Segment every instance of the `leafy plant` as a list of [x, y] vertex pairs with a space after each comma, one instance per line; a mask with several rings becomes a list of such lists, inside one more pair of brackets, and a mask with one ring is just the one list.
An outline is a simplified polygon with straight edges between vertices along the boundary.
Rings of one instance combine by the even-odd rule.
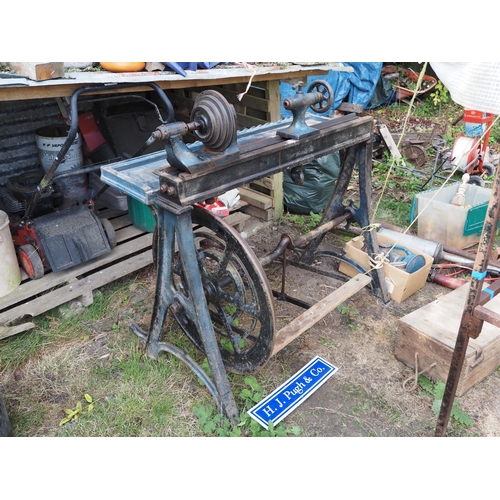
[[[440, 381], [433, 383], [424, 376], [420, 375], [418, 381], [422, 389], [427, 393], [433, 396], [434, 400], [432, 405], [432, 409], [436, 417], [439, 415], [440, 410], [445, 389], [445, 384]], [[452, 409], [450, 415], [452, 419], [461, 424], [470, 427], [474, 426], [474, 421], [467, 413], [460, 409], [458, 401], [455, 399], [453, 402]]]
[[340, 304], [337, 308], [341, 315], [345, 315], [349, 318], [348, 323], [348, 327], [352, 329], [353, 330], [357, 330], [358, 328], [356, 324], [352, 320], [352, 316], [359, 315], [359, 311], [354, 307], [350, 306], [347, 306], [343, 304]]
[[88, 414], [92, 412], [94, 408], [94, 402], [92, 396], [86, 393], [84, 396], [85, 400], [88, 405], [86, 409], [88, 411], [84, 411], [83, 406], [81, 401], [78, 401], [74, 410], [70, 409], [66, 409], [65, 412], [67, 416], [59, 422], [59, 426], [62, 426], [67, 423], [73, 420], [78, 422], [79, 415]]
[[264, 391], [254, 376], [248, 376], [244, 380], [247, 387], [243, 388], [238, 395], [237, 405], [245, 408], [237, 419], [238, 423], [234, 426], [229, 420], [217, 411], [213, 405], [201, 405], [195, 406], [193, 411], [198, 420], [198, 423], [206, 435], [214, 435], [222, 437], [285, 437], [288, 435], [299, 435], [302, 431], [301, 427], [295, 426], [287, 427], [281, 423], [275, 426], [270, 421], [267, 431], [246, 412], [262, 400]]
[[318, 341], [324, 346], [329, 348], [334, 346], [334, 342], [330, 341], [325, 337], [318, 337]]
[[288, 221], [298, 226], [301, 230], [306, 231], [310, 231], [318, 226], [322, 219], [322, 215], [312, 212], [308, 216], [304, 214], [287, 214]]
[[450, 97], [448, 89], [439, 80], [434, 88], [434, 92], [431, 93], [430, 96], [432, 99], [433, 104], [437, 107], [439, 105], [446, 104], [450, 101]]
[[359, 315], [359, 311], [354, 307], [350, 306], [347, 306], [343, 304], [339, 304], [341, 305], [337, 306], [337, 310], [343, 315]]

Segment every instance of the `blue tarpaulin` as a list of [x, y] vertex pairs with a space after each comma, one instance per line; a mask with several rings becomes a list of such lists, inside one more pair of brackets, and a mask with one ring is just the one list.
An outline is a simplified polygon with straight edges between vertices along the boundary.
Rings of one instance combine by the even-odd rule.
[[[311, 83], [316, 80], [324, 80], [331, 85], [334, 96], [334, 103], [331, 109], [323, 115], [327, 116], [330, 114], [344, 101], [355, 104], [363, 105], [363, 109], [367, 108], [374, 93], [377, 83], [380, 78], [383, 62], [344, 62], [342, 64], [353, 68], [353, 72], [333, 71], [329, 71], [327, 75], [315, 76], [309, 76], [304, 84], [303, 90], [306, 91]], [[297, 91], [292, 89], [292, 84], [285, 82], [280, 82], [281, 101], [295, 94]], [[283, 119], [292, 115], [291, 111], [286, 110], [281, 103], [281, 115]]]

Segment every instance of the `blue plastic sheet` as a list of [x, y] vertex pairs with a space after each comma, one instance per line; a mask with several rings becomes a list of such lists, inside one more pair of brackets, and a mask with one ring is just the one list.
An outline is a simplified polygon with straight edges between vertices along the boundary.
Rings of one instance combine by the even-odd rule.
[[[349, 66], [353, 68], [353, 72], [329, 71], [327, 75], [315, 76], [307, 77], [307, 82], [304, 82], [304, 91], [306, 91], [311, 83], [316, 80], [324, 80], [331, 85], [334, 96], [334, 102], [331, 109], [323, 114], [328, 117], [344, 100], [350, 103], [362, 105], [364, 110], [367, 108], [374, 93], [377, 83], [380, 78], [383, 62], [343, 62], [343, 66]], [[295, 94], [297, 90], [293, 90], [291, 84], [286, 82], [280, 82], [281, 101]], [[292, 115], [291, 111], [286, 110], [281, 102], [281, 115], [283, 119]]]

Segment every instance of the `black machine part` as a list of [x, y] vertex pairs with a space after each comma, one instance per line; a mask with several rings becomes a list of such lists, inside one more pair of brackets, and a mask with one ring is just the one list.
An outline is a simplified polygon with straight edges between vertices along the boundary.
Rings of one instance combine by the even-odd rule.
[[0, 390], [0, 437], [12, 437], [12, 430], [11, 425], [7, 411], [3, 400], [1, 394]]
[[111, 231], [110, 225], [106, 224], [106, 229], [96, 214], [85, 204], [42, 216], [34, 220], [34, 228], [43, 250], [45, 257], [53, 271], [61, 271], [108, 253], [113, 249], [109, 242], [116, 242], [112, 234], [109, 238], [106, 233]]
[[[78, 99], [81, 94], [86, 93], [94, 93], [103, 90], [107, 90], [107, 85], [92, 85], [94, 86], [82, 87], [73, 92], [70, 103], [70, 112], [71, 122], [68, 135], [61, 149], [54, 160], [51, 166], [42, 179], [37, 190], [31, 199], [22, 220], [27, 220], [31, 218], [34, 210], [43, 192], [49, 187], [52, 182], [57, 169], [62, 162], [77, 134], [78, 130]], [[172, 104], [160, 87], [156, 84], [152, 82], [135, 83], [120, 83], [114, 84], [113, 88], [118, 89], [144, 85], [150, 86], [156, 92], [158, 97], [165, 107], [167, 111], [167, 115], [166, 119], [160, 119], [164, 124], [173, 121], [174, 115], [174, 109]]]

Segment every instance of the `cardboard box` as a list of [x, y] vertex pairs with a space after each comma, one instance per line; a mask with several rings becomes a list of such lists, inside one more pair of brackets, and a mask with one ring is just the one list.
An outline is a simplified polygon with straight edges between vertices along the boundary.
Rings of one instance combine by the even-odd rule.
[[[422, 288], [426, 281], [433, 263], [433, 258], [419, 251], [404, 245], [411, 253], [422, 255], [425, 260], [425, 265], [420, 269], [410, 274], [402, 269], [398, 268], [391, 264], [385, 263], [383, 269], [386, 283], [390, 298], [396, 302], [400, 303]], [[362, 249], [364, 246], [364, 240], [362, 236], [358, 236], [346, 243], [344, 249], [347, 257], [355, 261], [367, 270], [370, 269], [368, 255]], [[342, 261], [338, 270], [348, 276], [353, 277], [360, 272]], [[377, 236], [379, 243], [387, 243], [393, 245], [397, 242], [379, 233]]]
[[[446, 383], [467, 296], [469, 286], [467, 284], [400, 318], [395, 350], [396, 358], [411, 368], [415, 369], [415, 354], [417, 354], [418, 371], [426, 370], [422, 375], [435, 381], [441, 381]], [[498, 369], [500, 362], [500, 329], [484, 321], [480, 335], [475, 340], [470, 338], [458, 384], [456, 395], [460, 397], [476, 384]], [[496, 296], [484, 306], [500, 314], [500, 296]]]

